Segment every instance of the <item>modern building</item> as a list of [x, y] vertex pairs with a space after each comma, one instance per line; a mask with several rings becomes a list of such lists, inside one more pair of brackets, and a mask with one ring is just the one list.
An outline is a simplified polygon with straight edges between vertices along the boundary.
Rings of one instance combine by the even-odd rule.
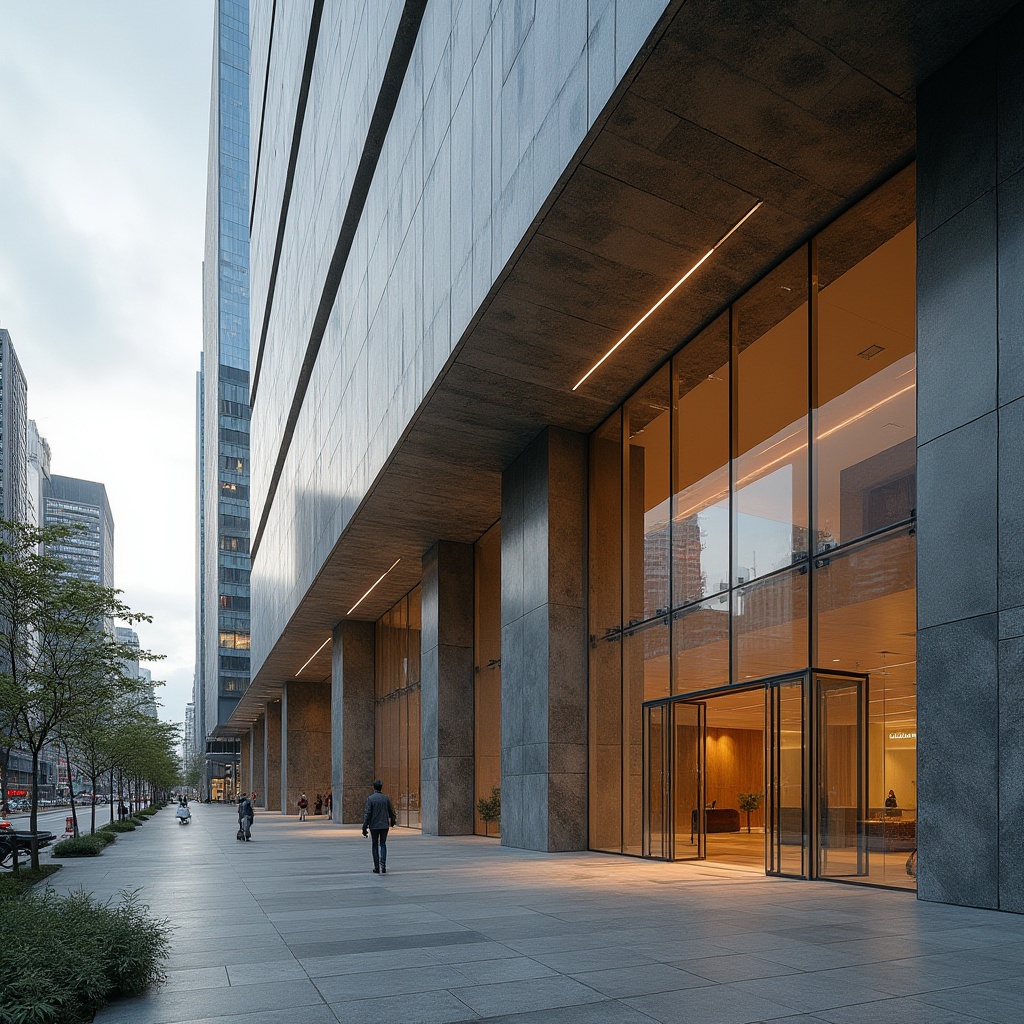
[[200, 570], [198, 607], [203, 620], [196, 636], [199, 649], [197, 708], [212, 773], [223, 775], [222, 769], [237, 762], [237, 741], [222, 732], [250, 677], [249, 642], [249, 245], [248, 241], [249, 153], [249, 35], [248, 0], [217, 0], [215, 20], [204, 269], [203, 356], [201, 374], [199, 521]]
[[27, 503], [26, 522], [34, 526], [41, 526], [43, 522], [43, 499], [46, 486], [50, 476], [50, 464], [51, 452], [46, 439], [40, 436], [36, 422], [29, 419], [27, 435]]
[[43, 521], [46, 526], [60, 525], [73, 529], [68, 537], [47, 546], [47, 553], [65, 561], [72, 576], [108, 587], [114, 587], [114, 523], [104, 484], [96, 482], [53, 474], [44, 482], [43, 501]]
[[13, 521], [24, 522], [29, 521], [27, 381], [8, 331], [0, 327], [0, 517]]
[[774, 875], [915, 887], [924, 899], [1024, 912], [1021, 660], [1024, 649], [1024, 303], [1024, 7], [1004, 0], [773, 5], [701, 0], [409, 3], [253, 4], [251, 30], [252, 680], [227, 725], [242, 741], [242, 780], [282, 811], [330, 778], [336, 818], [356, 822], [371, 778], [382, 776], [404, 825], [435, 834], [485, 833], [478, 802], [500, 786], [502, 844], [542, 851], [591, 849], [663, 860], [716, 860]]

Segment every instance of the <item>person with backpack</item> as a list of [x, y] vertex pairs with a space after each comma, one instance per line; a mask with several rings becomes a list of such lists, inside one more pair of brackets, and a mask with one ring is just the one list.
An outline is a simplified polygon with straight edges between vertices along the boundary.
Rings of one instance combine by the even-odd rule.
[[250, 831], [254, 818], [254, 808], [252, 802], [249, 797], [243, 794], [238, 804], [238, 811], [239, 829], [238, 838], [243, 841], [247, 842], [251, 840]]

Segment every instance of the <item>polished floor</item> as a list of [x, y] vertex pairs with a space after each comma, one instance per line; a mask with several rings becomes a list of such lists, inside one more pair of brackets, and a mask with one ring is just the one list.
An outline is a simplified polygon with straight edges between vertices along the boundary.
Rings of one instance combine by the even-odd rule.
[[388, 875], [372, 875], [368, 844], [354, 828], [259, 813], [250, 844], [237, 844], [232, 807], [195, 807], [193, 825], [181, 828], [166, 811], [92, 861], [69, 861], [57, 877], [65, 888], [82, 886], [104, 897], [139, 886], [155, 912], [170, 917], [175, 929], [166, 985], [146, 995], [105, 1008], [96, 1019], [101, 1024], [333, 1024], [337, 1021], [447, 1022], [484, 1020], [509, 1024], [671, 1024], [748, 1024], [759, 1021], [927, 1024], [1020, 1022], [1024, 990], [1024, 917], [919, 902], [911, 893], [833, 884], [778, 880], [715, 863], [669, 864], [601, 854], [543, 855], [510, 850], [483, 838], [436, 839], [397, 829], [391, 836]]

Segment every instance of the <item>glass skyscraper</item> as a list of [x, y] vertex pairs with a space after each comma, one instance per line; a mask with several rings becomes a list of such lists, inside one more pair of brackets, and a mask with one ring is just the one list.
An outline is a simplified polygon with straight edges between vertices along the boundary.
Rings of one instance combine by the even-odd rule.
[[211, 776], [222, 775], [216, 764], [227, 765], [236, 757], [237, 742], [220, 740], [220, 731], [249, 682], [249, 267], [248, 222], [249, 171], [248, 148], [249, 9], [247, 0], [220, 0], [216, 3], [204, 269], [203, 363], [201, 373], [198, 524], [200, 533], [199, 609], [202, 617], [196, 699], [197, 732], [206, 739]]

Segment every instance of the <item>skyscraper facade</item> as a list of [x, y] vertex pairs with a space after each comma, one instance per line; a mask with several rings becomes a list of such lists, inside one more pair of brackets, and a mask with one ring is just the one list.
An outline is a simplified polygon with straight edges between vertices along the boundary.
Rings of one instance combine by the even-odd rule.
[[26, 521], [31, 525], [40, 526], [43, 520], [43, 497], [45, 488], [50, 475], [50, 449], [46, 439], [40, 436], [36, 422], [28, 420], [27, 509]]
[[203, 326], [202, 405], [199, 428], [203, 441], [200, 487], [202, 504], [199, 523], [201, 568], [199, 603], [202, 615], [200, 692], [196, 695], [206, 737], [216, 737], [249, 683], [249, 288], [248, 211], [249, 179], [248, 140], [248, 0], [218, 0], [216, 6], [208, 176]]
[[0, 517], [16, 521], [26, 521], [28, 517], [28, 441], [27, 382], [8, 331], [0, 327]]
[[252, 682], [228, 723], [243, 739], [243, 772], [279, 811], [330, 773], [336, 818], [358, 823], [367, 779], [383, 775], [402, 825], [440, 836], [480, 832], [479, 803], [500, 785], [500, 842], [537, 851], [598, 850], [665, 861], [717, 861], [784, 877], [913, 888], [922, 899], [1024, 912], [1024, 788], [1020, 666], [1024, 657], [1024, 313], [1024, 4], [1010, 0], [739, 5], [727, 0], [567, 0], [555, 2], [254, 4], [252, 31]]
[[59, 525], [73, 528], [69, 536], [47, 546], [47, 552], [65, 561], [71, 575], [109, 587], [114, 587], [114, 523], [104, 484], [60, 475], [52, 474], [44, 487], [43, 510], [44, 526]]

